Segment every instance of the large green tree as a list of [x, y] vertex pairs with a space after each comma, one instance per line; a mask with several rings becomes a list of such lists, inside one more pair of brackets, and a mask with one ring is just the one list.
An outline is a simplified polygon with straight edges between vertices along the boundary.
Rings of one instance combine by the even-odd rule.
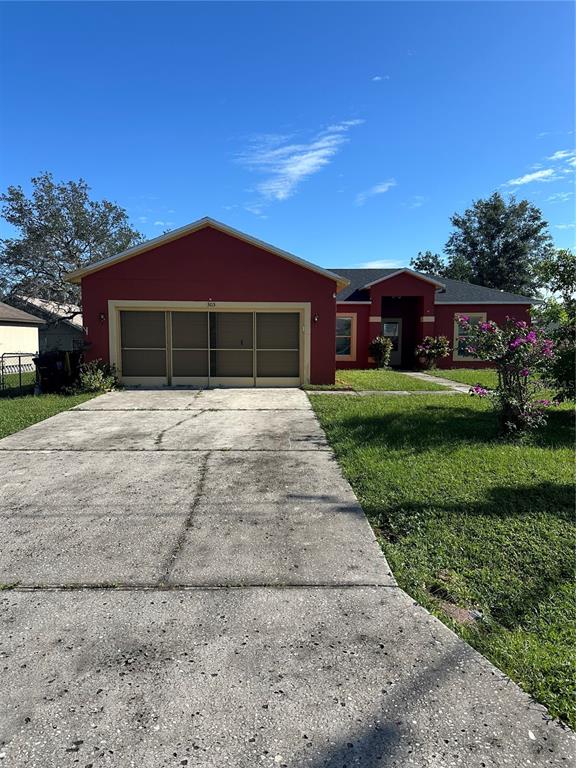
[[427, 274], [469, 282], [471, 277], [471, 271], [469, 266], [465, 259], [460, 256], [451, 257], [448, 261], [443, 260], [440, 255], [429, 250], [423, 252], [419, 252], [417, 256], [411, 260], [410, 265], [414, 270]]
[[20, 186], [10, 186], [0, 197], [0, 212], [3, 218], [18, 231], [16, 237], [0, 239], [0, 297], [17, 303], [19, 295], [50, 300], [63, 307], [80, 303], [78, 287], [64, 281], [65, 273], [124, 250], [142, 241], [142, 235], [130, 225], [126, 210], [107, 200], [95, 201], [90, 198], [90, 189], [84, 180], [56, 183], [50, 173], [45, 172], [31, 180], [32, 193], [28, 197]]
[[450, 219], [454, 229], [445, 246], [449, 264], [456, 260], [469, 268], [469, 280], [476, 284], [527, 295], [533, 294], [541, 283], [538, 272], [538, 265], [552, 252], [552, 240], [548, 231], [548, 226], [539, 209], [526, 200], [518, 201], [512, 196], [506, 201], [500, 193], [496, 192], [487, 199], [475, 201], [463, 214], [456, 214]]

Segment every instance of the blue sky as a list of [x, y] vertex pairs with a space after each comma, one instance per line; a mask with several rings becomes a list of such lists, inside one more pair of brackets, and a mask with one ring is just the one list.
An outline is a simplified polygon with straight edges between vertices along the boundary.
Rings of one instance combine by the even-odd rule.
[[406, 264], [421, 249], [441, 251], [450, 231], [449, 216], [496, 190], [527, 198], [542, 208], [559, 247], [574, 243], [574, 6], [569, 2], [239, 3], [22, 3], [2, 4], [2, 136], [1, 185], [20, 184], [27, 188], [30, 177], [46, 169], [59, 179], [86, 178], [96, 197], [106, 197], [125, 206], [135, 226], [150, 238], [207, 214], [324, 266], [392, 266]]

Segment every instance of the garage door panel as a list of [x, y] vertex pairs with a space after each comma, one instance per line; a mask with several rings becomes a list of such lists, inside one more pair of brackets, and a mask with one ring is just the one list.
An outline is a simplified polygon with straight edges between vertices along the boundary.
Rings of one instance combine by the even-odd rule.
[[121, 311], [121, 330], [122, 346], [128, 348], [166, 348], [165, 316], [165, 312], [141, 311]]
[[253, 349], [253, 312], [214, 312], [210, 314], [210, 345], [212, 349]]
[[172, 312], [172, 342], [173, 348], [192, 349], [207, 349], [208, 345], [208, 313], [204, 312]]
[[134, 349], [124, 349], [122, 352], [122, 375], [125, 377], [154, 377], [158, 376], [162, 377], [166, 376], [166, 354], [165, 350]]
[[269, 349], [283, 350], [285, 349], [298, 350], [299, 345], [300, 318], [299, 313], [285, 313], [277, 312], [263, 313], [259, 312], [256, 316], [257, 338], [257, 346], [258, 350]]
[[211, 377], [253, 377], [253, 354], [252, 350], [247, 351], [243, 350], [223, 351], [213, 350], [210, 354], [210, 373]]
[[208, 377], [208, 357], [207, 350], [178, 350], [174, 349], [172, 353], [172, 372], [174, 377]]
[[258, 351], [257, 356], [257, 377], [269, 377], [280, 378], [285, 377], [294, 378], [299, 376], [299, 351]]

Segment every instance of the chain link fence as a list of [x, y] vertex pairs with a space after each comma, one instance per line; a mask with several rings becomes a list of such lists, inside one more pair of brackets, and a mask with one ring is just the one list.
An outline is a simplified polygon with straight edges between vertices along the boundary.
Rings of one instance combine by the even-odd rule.
[[0, 357], [0, 397], [11, 397], [34, 393], [37, 378], [36, 375], [36, 367], [34, 361], [36, 354], [32, 353], [3, 353]]

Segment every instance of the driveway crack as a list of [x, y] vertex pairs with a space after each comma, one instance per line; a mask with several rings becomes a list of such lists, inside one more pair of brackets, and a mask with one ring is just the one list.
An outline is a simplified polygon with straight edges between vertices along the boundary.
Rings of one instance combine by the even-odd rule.
[[187, 416], [174, 424], [170, 425], [159, 432], [154, 441], [154, 447], [160, 447], [162, 443], [164, 438], [168, 432], [197, 417], [204, 412], [200, 410], [192, 414], [191, 416]]
[[191, 504], [183, 526], [178, 536], [166, 558], [165, 564], [162, 570], [162, 574], [159, 581], [159, 585], [166, 586], [168, 581], [184, 545], [187, 534], [191, 527], [196, 510], [204, 493], [204, 489], [208, 471], [208, 463], [212, 452], [207, 452], [201, 459], [199, 471], [199, 478], [195, 495]]

